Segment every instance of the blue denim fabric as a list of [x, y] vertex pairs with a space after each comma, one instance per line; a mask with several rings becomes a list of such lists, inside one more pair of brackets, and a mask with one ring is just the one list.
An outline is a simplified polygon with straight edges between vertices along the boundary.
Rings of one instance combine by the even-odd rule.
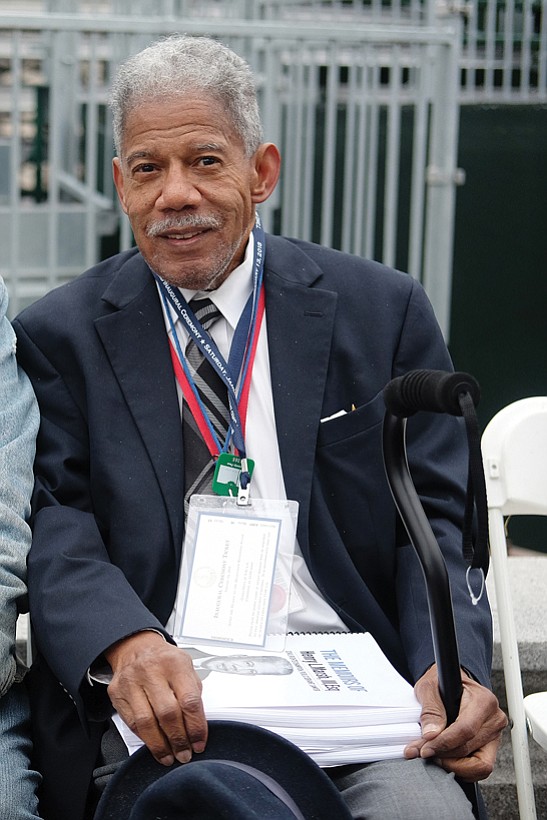
[[40, 781], [40, 775], [29, 768], [29, 759], [31, 748], [28, 701], [24, 683], [15, 683], [0, 700], [0, 817], [4, 820], [30, 820], [38, 817], [36, 790]]
[[26, 559], [31, 539], [30, 530], [26, 521], [30, 511], [30, 499], [33, 483], [33, 464], [39, 416], [36, 400], [27, 377], [17, 366], [15, 334], [6, 316], [8, 298], [4, 283], [0, 276], [0, 815], [3, 820], [25, 820], [38, 817], [36, 791], [40, 776], [28, 768], [31, 748], [28, 704], [25, 687], [20, 681], [26, 669], [17, 659], [15, 648], [17, 614], [26, 609]]
[[4, 695], [16, 678], [23, 670], [19, 669], [15, 654], [16, 622], [18, 612], [26, 608], [26, 559], [31, 539], [30, 530], [25, 520], [30, 512], [30, 499], [33, 483], [33, 465], [36, 437], [39, 421], [38, 407], [29, 381], [24, 373], [18, 368], [15, 355], [16, 345], [15, 334], [6, 316], [8, 298], [4, 283], [0, 276], [0, 697]]

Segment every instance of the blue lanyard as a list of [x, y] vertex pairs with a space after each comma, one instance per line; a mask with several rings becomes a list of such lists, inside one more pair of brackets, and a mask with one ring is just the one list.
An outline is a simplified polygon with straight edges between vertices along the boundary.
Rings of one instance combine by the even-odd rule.
[[[257, 212], [253, 234], [254, 240], [252, 280], [254, 286], [241, 315], [234, 333], [227, 363], [211, 337], [201, 324], [180, 292], [154, 273], [169, 320], [177, 355], [204, 419], [220, 452], [228, 452], [231, 439], [242, 458], [246, 457], [243, 429], [239, 409], [239, 400], [250, 362], [257, 322], [257, 310], [263, 276], [265, 249], [265, 237], [260, 218]], [[215, 369], [227, 388], [230, 414], [230, 426], [223, 446], [221, 446], [192, 377], [178, 338], [171, 313], [167, 306], [170, 301], [184, 323], [189, 335], [195, 342], [203, 355]], [[239, 379], [239, 390], [236, 386]]]

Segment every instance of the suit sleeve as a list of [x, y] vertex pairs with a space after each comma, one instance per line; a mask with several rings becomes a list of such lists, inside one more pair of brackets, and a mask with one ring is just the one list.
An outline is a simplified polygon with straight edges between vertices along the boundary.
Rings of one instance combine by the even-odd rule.
[[[96, 709], [98, 686], [91, 688], [87, 678], [87, 670], [106, 648], [118, 640], [139, 630], [154, 629], [166, 634], [162, 625], [143, 603], [120, 568], [112, 562], [105, 541], [105, 535], [95, 514], [92, 484], [89, 434], [84, 405], [75, 399], [73, 381], [71, 387], [25, 330], [20, 318], [14, 324], [17, 331], [19, 355], [34, 385], [41, 413], [35, 468], [35, 485], [32, 503], [33, 542], [28, 567], [30, 612], [39, 651], [46, 659], [53, 673], [70, 694], [81, 711], [85, 697]], [[102, 701], [104, 708], [110, 707], [103, 691]]]

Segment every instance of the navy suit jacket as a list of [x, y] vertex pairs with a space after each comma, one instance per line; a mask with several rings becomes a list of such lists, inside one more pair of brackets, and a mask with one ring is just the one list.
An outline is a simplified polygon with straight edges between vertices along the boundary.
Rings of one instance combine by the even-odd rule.
[[[31, 682], [37, 762], [45, 777], [42, 812], [55, 820], [79, 820], [109, 705], [104, 686], [89, 686], [85, 672], [110, 644], [140, 629], [162, 629], [173, 607], [183, 535], [183, 447], [179, 408], [162, 313], [154, 280], [140, 254], [135, 249], [107, 260], [23, 311], [15, 321], [19, 359], [33, 382], [43, 416], [38, 443], [33, 511], [34, 540], [29, 559], [29, 595], [37, 652]], [[434, 661], [422, 571], [397, 516], [385, 478], [382, 457], [383, 388], [390, 379], [414, 368], [451, 369], [452, 365], [430, 305], [420, 285], [409, 276], [368, 261], [300, 241], [268, 236], [265, 267], [266, 315], [274, 403], [281, 459], [288, 497], [299, 501], [298, 540], [319, 589], [352, 631], [370, 630], [394, 665], [413, 681]], [[483, 683], [489, 682], [491, 625], [487, 602], [472, 606], [466, 586], [460, 534], [467, 473], [467, 446], [459, 419], [422, 413], [408, 420], [407, 439], [412, 475], [448, 565], [456, 614], [461, 663]], [[320, 420], [352, 406], [355, 410], [325, 423]]]

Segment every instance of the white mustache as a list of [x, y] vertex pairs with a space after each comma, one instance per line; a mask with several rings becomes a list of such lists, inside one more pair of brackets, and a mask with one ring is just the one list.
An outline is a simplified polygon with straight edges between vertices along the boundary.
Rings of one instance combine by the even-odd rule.
[[219, 229], [223, 226], [221, 220], [214, 216], [198, 215], [189, 215], [185, 216], [172, 216], [148, 225], [146, 231], [147, 236], [152, 237], [157, 236], [169, 230], [178, 230], [185, 231], [191, 229]]

